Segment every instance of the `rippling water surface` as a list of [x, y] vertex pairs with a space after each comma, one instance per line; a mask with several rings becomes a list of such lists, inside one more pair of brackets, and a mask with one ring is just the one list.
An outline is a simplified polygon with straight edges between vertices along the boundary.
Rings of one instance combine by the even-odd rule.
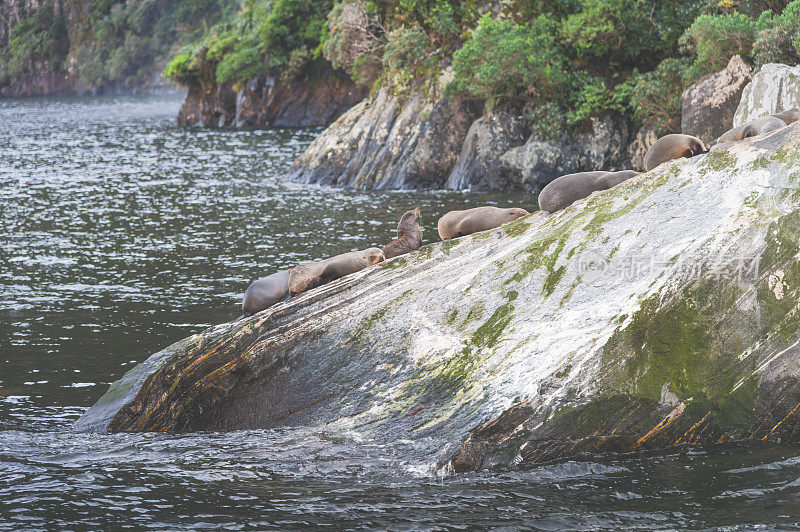
[[448, 210], [483, 204], [535, 206], [533, 197], [450, 193], [366, 193], [293, 184], [283, 178], [291, 162], [313, 138], [317, 131], [206, 131], [174, 127], [179, 100], [174, 97], [0, 102], [0, 399], [0, 529], [39, 528], [287, 528], [303, 527], [412, 529], [523, 526], [543, 529], [645, 527], [651, 528], [796, 527], [800, 520], [800, 448], [730, 447], [712, 452], [571, 462], [516, 473], [486, 473], [440, 477], [403, 459], [413, 453], [415, 441], [399, 441], [387, 446], [316, 427], [187, 436], [75, 434], [69, 430], [74, 420], [129, 368], [172, 342], [238, 316], [241, 296], [251, 280], [298, 262], [386, 243], [394, 237], [397, 220], [410, 207], [421, 205], [426, 240], [436, 240], [435, 219]]

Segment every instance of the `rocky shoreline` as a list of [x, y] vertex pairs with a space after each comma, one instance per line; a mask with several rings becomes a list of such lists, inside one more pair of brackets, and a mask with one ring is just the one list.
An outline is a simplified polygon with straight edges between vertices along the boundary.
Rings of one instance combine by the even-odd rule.
[[[329, 125], [294, 163], [289, 176], [299, 182], [351, 187], [363, 190], [449, 189], [454, 190], [514, 190], [535, 194], [556, 177], [570, 173], [595, 170], [642, 170], [644, 153], [663, 132], [648, 124], [638, 126], [622, 115], [612, 114], [587, 119], [579, 128], [554, 140], [543, 140], [532, 130], [529, 118], [514, 109], [502, 109], [484, 114], [482, 102], [456, 100], [440, 96], [441, 86], [397, 96], [384, 87], [369, 95], [332, 71], [315, 83], [300, 89], [293, 83], [267, 78], [254, 78], [237, 92], [227, 85], [215, 85], [210, 88], [190, 87], [179, 117], [179, 124], [212, 127], [296, 127]], [[733, 127], [742, 94], [755, 78], [759, 94], [776, 101], [781, 92], [780, 106], [798, 105], [794, 91], [800, 76], [800, 67], [767, 64], [757, 74], [738, 56], [733, 57], [725, 69], [702, 78], [683, 93], [682, 131], [708, 142]]]

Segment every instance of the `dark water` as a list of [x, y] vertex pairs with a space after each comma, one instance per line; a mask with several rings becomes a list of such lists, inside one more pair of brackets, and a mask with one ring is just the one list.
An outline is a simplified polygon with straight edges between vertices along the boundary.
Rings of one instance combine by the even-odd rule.
[[800, 523], [800, 448], [736, 447], [701, 453], [570, 462], [523, 472], [436, 476], [429, 464], [409, 463], [416, 442], [378, 445], [355, 434], [331, 433], [320, 427], [181, 436], [76, 434], [70, 431], [71, 423], [131, 366], [178, 339], [238, 316], [241, 295], [252, 279], [303, 261], [389, 242], [402, 211], [420, 205], [427, 239], [435, 239], [435, 220], [446, 210], [484, 204], [533, 206], [533, 197], [487, 196], [452, 193], [365, 193], [292, 184], [282, 180], [292, 160], [312, 139], [316, 131], [188, 131], [173, 126], [179, 100], [164, 98], [0, 102], [0, 440], [0, 529], [73, 528], [326, 528], [419, 529], [493, 527], [564, 528], [791, 528]]

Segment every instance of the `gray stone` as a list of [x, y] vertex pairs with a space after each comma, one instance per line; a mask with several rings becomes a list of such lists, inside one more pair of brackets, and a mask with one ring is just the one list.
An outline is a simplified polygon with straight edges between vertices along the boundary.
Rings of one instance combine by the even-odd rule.
[[682, 101], [681, 133], [700, 138], [704, 143], [708, 144], [733, 127], [733, 118], [745, 86], [749, 83], [753, 76], [752, 68], [738, 55], [734, 55], [723, 70], [705, 76], [688, 88], [683, 94]]
[[734, 116], [733, 128], [761, 117], [800, 106], [800, 66], [769, 63], [762, 66], [744, 90], [739, 104]]
[[363, 101], [348, 111], [322, 133], [294, 163], [294, 179], [303, 182], [351, 186], [360, 189], [393, 189], [442, 188], [454, 165], [470, 124], [478, 115], [477, 106], [472, 103], [430, 98], [427, 94], [417, 92], [402, 100], [386, 89], [381, 89], [377, 94]]
[[585, 130], [570, 137], [564, 137], [556, 141], [541, 141], [535, 134], [523, 145], [509, 150], [500, 157], [500, 176], [505, 179], [505, 188], [534, 192], [538, 192], [552, 180], [562, 175], [584, 171], [603, 170], [621, 170], [630, 168], [626, 148], [630, 141], [631, 126], [623, 117], [607, 115], [602, 117], [594, 117], [589, 120]]
[[505, 180], [500, 177], [500, 157], [510, 149], [524, 144], [529, 134], [523, 120], [519, 117], [506, 113], [486, 114], [474, 122], [470, 127], [455, 166], [446, 183], [446, 188], [457, 190], [474, 189], [493, 189], [505, 187]]
[[302, 426], [322, 436], [380, 443], [400, 439], [413, 440], [403, 461], [419, 471], [437, 463], [441, 471], [518, 467], [593, 453], [649, 451], [687, 444], [701, 448], [734, 441], [799, 442], [800, 417], [794, 412], [800, 401], [800, 284], [796, 259], [800, 245], [800, 198], [794, 193], [800, 162], [800, 126], [798, 122], [767, 137], [746, 139], [693, 158], [672, 161], [548, 216], [540, 212], [491, 231], [431, 245], [346, 277], [236, 322], [218, 325], [167, 348], [127, 373], [76, 423], [79, 430], [187, 432]]

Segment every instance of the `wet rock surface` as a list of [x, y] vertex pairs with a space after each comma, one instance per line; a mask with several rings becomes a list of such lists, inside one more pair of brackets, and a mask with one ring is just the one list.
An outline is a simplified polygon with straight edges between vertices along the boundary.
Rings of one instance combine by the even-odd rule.
[[800, 252], [800, 182], [800, 123], [765, 136], [717, 147], [705, 155], [670, 162], [549, 216], [539, 212], [492, 231], [425, 247], [291, 299], [254, 316], [212, 328], [165, 349], [124, 376], [76, 425], [82, 430], [187, 432], [320, 424], [377, 441], [414, 440], [413, 459], [431, 460], [450, 471], [517, 467], [586, 454], [660, 449], [680, 445], [705, 446], [740, 440], [797, 442], [798, 414], [800, 274], [795, 256]]

